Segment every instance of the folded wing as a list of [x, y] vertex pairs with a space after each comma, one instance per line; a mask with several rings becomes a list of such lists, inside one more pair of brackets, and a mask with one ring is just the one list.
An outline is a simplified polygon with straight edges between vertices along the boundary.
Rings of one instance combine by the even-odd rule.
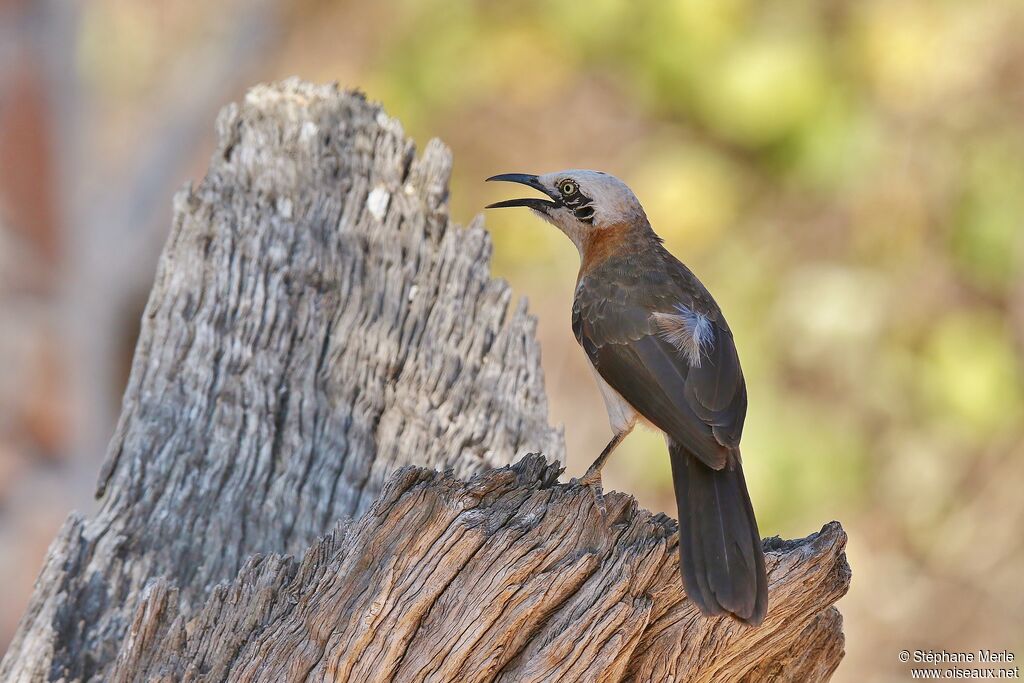
[[[643, 416], [677, 442], [685, 444], [696, 457], [712, 469], [721, 469], [726, 463], [728, 454], [738, 447], [746, 410], [746, 390], [731, 332], [723, 322], [695, 313], [682, 295], [676, 301], [656, 300], [656, 310], [636, 302], [622, 302], [601, 298], [591, 302], [583, 292], [574, 303], [573, 324], [574, 333], [601, 377]], [[678, 327], [673, 329], [671, 316], [678, 316]]]

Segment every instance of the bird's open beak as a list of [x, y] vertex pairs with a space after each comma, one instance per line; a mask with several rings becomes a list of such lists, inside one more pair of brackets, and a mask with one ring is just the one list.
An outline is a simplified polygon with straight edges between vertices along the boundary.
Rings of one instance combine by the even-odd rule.
[[503, 181], [519, 183], [532, 187], [544, 193], [554, 201], [537, 198], [529, 198], [513, 199], [489, 204], [485, 208], [527, 207], [541, 212], [561, 206], [558, 194], [541, 184], [536, 175], [513, 173], [492, 176], [486, 181]]

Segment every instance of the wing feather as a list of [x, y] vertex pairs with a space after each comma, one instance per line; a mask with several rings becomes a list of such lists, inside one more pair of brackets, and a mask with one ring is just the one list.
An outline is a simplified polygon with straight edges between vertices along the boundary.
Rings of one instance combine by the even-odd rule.
[[[714, 469], [722, 469], [730, 451], [738, 448], [746, 410], [746, 389], [731, 332], [719, 317], [707, 321], [711, 328], [710, 338], [699, 344], [700, 362], [692, 362], [692, 355], [665, 338], [655, 311], [641, 305], [594, 297], [593, 293], [578, 292], [573, 312], [573, 329], [577, 339], [602, 378], [645, 418], [676, 441], [684, 444], [703, 462]], [[682, 295], [673, 301], [662, 295], [659, 308], [669, 303], [669, 311], [691, 302]]]

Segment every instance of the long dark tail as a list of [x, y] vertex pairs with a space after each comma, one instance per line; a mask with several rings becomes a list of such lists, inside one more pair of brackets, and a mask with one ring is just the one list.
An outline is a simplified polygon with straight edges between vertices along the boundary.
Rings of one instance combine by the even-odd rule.
[[688, 596], [705, 615], [730, 614], [741, 621], [756, 626], [764, 619], [767, 608], [767, 581], [762, 545], [745, 482], [738, 453], [731, 454], [723, 470], [713, 470], [702, 463], [683, 446], [670, 441], [669, 450], [679, 516], [680, 564], [684, 587]]

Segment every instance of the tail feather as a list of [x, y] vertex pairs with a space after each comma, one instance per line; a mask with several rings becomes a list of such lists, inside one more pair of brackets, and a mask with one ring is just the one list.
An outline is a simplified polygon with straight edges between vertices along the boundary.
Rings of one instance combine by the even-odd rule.
[[702, 463], [683, 446], [670, 440], [669, 451], [679, 515], [680, 563], [683, 582], [688, 596], [705, 615], [729, 614], [750, 625], [761, 624], [767, 609], [767, 581], [762, 545], [742, 471], [738, 453], [731, 454], [723, 470], [713, 470]]

